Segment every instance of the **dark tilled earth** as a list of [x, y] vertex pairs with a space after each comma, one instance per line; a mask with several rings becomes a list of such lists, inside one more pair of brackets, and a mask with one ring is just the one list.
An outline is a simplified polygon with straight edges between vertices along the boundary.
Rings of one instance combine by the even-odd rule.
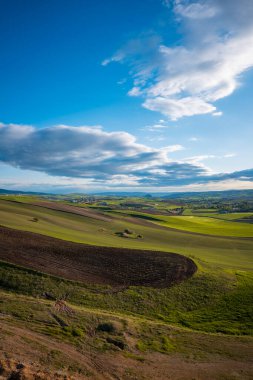
[[178, 254], [153, 251], [118, 248], [104, 247], [80, 244], [57, 239], [33, 233], [8, 228], [0, 226], [0, 260], [30, 268], [46, 273], [72, 280], [79, 281], [89, 284], [99, 284], [110, 285], [115, 287], [122, 286], [148, 286], [160, 288], [168, 287], [180, 282], [192, 276], [198, 268], [192, 260], [184, 256]]
[[238, 222], [247, 223], [251, 223], [252, 225], [253, 221], [253, 217], [245, 217], [243, 218], [237, 219], [234, 221]]

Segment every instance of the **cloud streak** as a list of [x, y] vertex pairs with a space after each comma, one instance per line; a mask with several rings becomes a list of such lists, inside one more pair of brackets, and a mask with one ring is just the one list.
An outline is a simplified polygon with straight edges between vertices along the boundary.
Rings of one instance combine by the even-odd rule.
[[113, 56], [105, 61], [106, 65], [114, 61], [128, 64], [131, 69], [130, 73], [133, 79], [133, 85], [128, 94], [132, 96], [138, 96], [144, 99], [143, 106], [150, 110], [159, 112], [174, 121], [184, 117], [202, 114], [211, 114], [215, 116], [221, 116], [222, 112], [217, 110], [216, 101], [230, 95], [240, 86], [242, 73], [253, 67], [253, 0], [197, 0], [193, 2], [186, 0], [173, 0], [164, 2], [174, 14], [182, 32], [177, 46], [168, 46], [157, 37], [145, 38], [144, 42], [142, 36], [139, 41], [130, 42]]

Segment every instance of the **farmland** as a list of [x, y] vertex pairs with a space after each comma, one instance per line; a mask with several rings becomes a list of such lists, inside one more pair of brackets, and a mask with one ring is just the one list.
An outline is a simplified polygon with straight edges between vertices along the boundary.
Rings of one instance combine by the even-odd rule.
[[[112, 197], [105, 200], [96, 198], [84, 203], [83, 198], [73, 202], [62, 197], [54, 199], [32, 196], [2, 196], [0, 200], [0, 295], [0, 330], [3, 350], [17, 351], [22, 346], [25, 361], [32, 355], [24, 345], [24, 338], [32, 347], [39, 338], [43, 346], [36, 354], [38, 362], [43, 363], [47, 361], [50, 371], [65, 371], [75, 379], [95, 378], [114, 379], [115, 370], [121, 379], [147, 379], [158, 375], [155, 371], [159, 371], [159, 379], [170, 379], [167, 375], [171, 370], [175, 379], [188, 379], [189, 372], [194, 379], [197, 367], [200, 379], [237, 378], [250, 379], [253, 373], [253, 366], [250, 359], [253, 348], [253, 308], [253, 224], [240, 221], [252, 215], [251, 211], [219, 213], [211, 208], [197, 208], [199, 200], [190, 207], [187, 200], [174, 200], [132, 198], [125, 200]], [[0, 362], [6, 373], [14, 366], [1, 357]], [[9, 343], [8, 334], [17, 336], [16, 348]], [[67, 312], [56, 309], [57, 301], [62, 299]], [[41, 375], [47, 376], [45, 368], [40, 364]], [[114, 357], [122, 364], [115, 367]], [[159, 363], [159, 369], [154, 369], [156, 359]], [[38, 369], [26, 367], [31, 373]]]
[[[160, 226], [140, 218], [128, 217], [124, 214], [109, 221], [98, 220], [94, 218], [81, 216], [73, 213], [68, 213], [32, 205], [7, 201], [0, 201], [0, 210], [1, 224], [11, 228], [20, 229], [74, 242], [105, 246], [124, 247], [128, 248], [158, 250], [170, 252], [181, 253], [188, 256], [192, 256], [205, 261], [230, 268], [244, 269], [246, 270], [253, 267], [253, 260], [252, 253], [253, 241], [250, 239], [243, 239], [236, 237], [231, 237], [223, 236], [217, 237], [202, 234], [198, 234], [198, 230], [191, 234], [186, 231], [174, 229], [170, 229], [165, 226]], [[127, 228], [143, 236], [143, 239], [129, 239], [120, 237], [115, 233], [123, 231]], [[38, 223], [33, 221], [34, 217], [38, 219]], [[148, 217], [154, 217], [152, 214]]]
[[[246, 237], [253, 237], [253, 225], [249, 224], [243, 225], [239, 223], [234, 223], [235, 218], [240, 217], [239, 215], [243, 218], [249, 216], [244, 214], [240, 214], [237, 216], [228, 216], [224, 218], [218, 217], [217, 218], [215, 214], [211, 214], [211, 216], [197, 216], [193, 215], [189, 216], [167, 216], [161, 215], [157, 218], [152, 216], [154, 222], [167, 227], [190, 232], [210, 235], [223, 236]], [[140, 218], [141, 217], [146, 214], [139, 214]]]
[[[169, 287], [190, 277], [194, 274], [197, 268], [193, 261], [181, 255], [149, 251], [112, 248], [83, 245], [58, 240], [35, 234], [13, 230], [8, 228], [0, 227], [0, 234], [1, 238], [0, 247], [0, 259], [20, 264], [26, 267], [30, 267], [56, 275], [89, 284], [104, 284], [114, 286], [134, 286]], [[18, 256], [15, 252], [19, 252]]]

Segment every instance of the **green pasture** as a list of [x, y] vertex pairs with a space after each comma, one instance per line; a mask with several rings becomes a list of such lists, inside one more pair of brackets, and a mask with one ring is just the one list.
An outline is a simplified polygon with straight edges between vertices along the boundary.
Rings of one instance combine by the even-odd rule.
[[[236, 213], [218, 214], [214, 214], [214, 217], [217, 218], [227, 220], [235, 220], [247, 218], [253, 218], [253, 213], [251, 212], [240, 212]], [[245, 220], [246, 223], [246, 219]]]
[[193, 215], [181, 216], [170, 216], [150, 214], [143, 212], [135, 211], [117, 210], [117, 214], [126, 214], [148, 220], [155, 223], [171, 228], [190, 232], [195, 233], [220, 236], [243, 237], [248, 237], [253, 238], [253, 223], [243, 223], [234, 221], [235, 219], [239, 219], [247, 216], [251, 216], [253, 213], [238, 213], [236, 217], [235, 217], [230, 214], [219, 214], [217, 215], [221, 217], [216, 217], [217, 214], [213, 214], [212, 213], [210, 217], [206, 216], [197, 216]]
[[0, 200], [4, 200], [17, 202], [26, 203], [32, 203], [36, 201], [42, 200], [43, 199], [39, 197], [34, 195], [0, 195]]
[[[253, 269], [253, 239], [247, 239], [236, 237], [200, 235], [177, 229], [161, 228], [157, 225], [144, 226], [126, 221], [123, 214], [117, 214], [117, 219], [112, 219], [112, 222], [99, 221], [91, 218], [31, 205], [0, 200], [0, 224], [11, 228], [25, 230], [75, 242], [104, 246], [124, 247], [129, 248], [157, 250], [179, 253], [189, 256], [197, 258], [205, 262], [221, 267], [251, 270]], [[123, 231], [127, 228], [144, 237], [141, 239], [129, 239], [124, 237], [120, 237], [116, 234]], [[174, 219], [178, 220], [182, 217], [170, 217]], [[38, 218], [38, 222], [31, 221], [34, 218]], [[247, 226], [243, 222], [242, 227]], [[151, 217], [157, 218], [156, 214]]]
[[218, 213], [217, 210], [207, 210], [209, 209], [195, 210], [186, 208], [185, 210], [184, 208], [183, 216], [192, 216], [207, 217], [220, 219], [227, 220], [235, 220], [249, 217], [253, 217], [253, 213], [251, 212], [236, 212], [222, 213]]
[[159, 216], [160, 221], [158, 223], [165, 226], [191, 232], [195, 232], [203, 234], [224, 236], [247, 237], [253, 237], [253, 224], [247, 223], [234, 222], [234, 221], [200, 216]]
[[[201, 262], [199, 271], [189, 280], [167, 289], [157, 289], [141, 287], [133, 287], [117, 292], [110, 292], [108, 286], [88, 285], [66, 280], [9, 264], [0, 262], [0, 289], [16, 294], [31, 296], [36, 300], [42, 299], [45, 292], [52, 294], [56, 299], [68, 293], [68, 302], [88, 310], [95, 310], [99, 312], [109, 312], [120, 315], [137, 317], [147, 321], [154, 321], [166, 324], [172, 324], [190, 329], [214, 333], [220, 333], [232, 335], [253, 335], [253, 323], [252, 319], [253, 311], [252, 295], [253, 291], [253, 274], [245, 271], [226, 272], [212, 269], [206, 270], [201, 269]], [[23, 311], [15, 307], [13, 313], [21, 318], [26, 318]], [[9, 313], [6, 303], [0, 303], [0, 313]]]

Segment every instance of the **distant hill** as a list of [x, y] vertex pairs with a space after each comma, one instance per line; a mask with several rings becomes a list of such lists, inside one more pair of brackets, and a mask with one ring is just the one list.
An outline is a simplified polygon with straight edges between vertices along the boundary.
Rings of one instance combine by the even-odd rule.
[[253, 189], [249, 189], [247, 190], [233, 190], [217, 191], [195, 192], [178, 192], [172, 193], [164, 192], [150, 193], [148, 194], [144, 192], [111, 192], [95, 193], [92, 195], [105, 196], [109, 196], [132, 197], [153, 197], [177, 199], [188, 198], [223, 198], [232, 199], [240, 197], [245, 198], [253, 198]]
[[[202, 198], [204, 199], [209, 198], [235, 199], [239, 198], [248, 199], [253, 197], [253, 189], [249, 189], [247, 190], [233, 190], [217, 191], [195, 192], [177, 192], [173, 193], [163, 192], [152, 193], [142, 192], [113, 192], [87, 193], [78, 193], [64, 194], [64, 196], [101, 196], [130, 197], [140, 197], [147, 198], [157, 197], [167, 199], [186, 199], [184, 198], [193, 199]], [[13, 195], [17, 194], [24, 195], [51, 195], [58, 196], [62, 195], [61, 193], [57, 194], [54, 194], [42, 192], [33, 192], [16, 190], [0, 189], [0, 194]]]
[[29, 192], [29, 191], [27, 192], [18, 190], [14, 190], [0, 189], [0, 194], [8, 194], [13, 195], [11, 194], [16, 195], [20, 194], [23, 195], [48, 195], [47, 193], [37, 192]]
[[176, 199], [183, 198], [221, 198], [225, 199], [246, 198], [252, 198], [253, 196], [253, 189], [249, 189], [247, 190], [232, 190], [218, 191], [198, 192], [184, 192], [167, 194], [165, 197], [168, 198], [178, 198]]

